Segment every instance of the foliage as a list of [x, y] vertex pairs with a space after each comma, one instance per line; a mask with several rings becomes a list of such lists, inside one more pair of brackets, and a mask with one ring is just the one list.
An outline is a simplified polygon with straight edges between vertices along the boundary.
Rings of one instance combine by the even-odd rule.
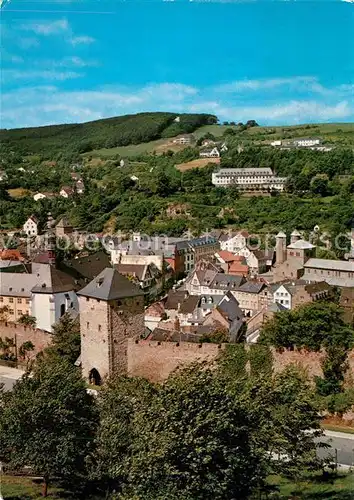
[[200, 339], [199, 339], [201, 343], [213, 343], [220, 344], [229, 342], [229, 334], [227, 330], [220, 330], [209, 333], [206, 333], [202, 335], [201, 335]]
[[36, 318], [27, 314], [23, 315], [19, 318], [18, 323], [20, 323], [29, 326], [35, 327], [36, 325]]
[[347, 350], [339, 345], [340, 346], [331, 345], [326, 348], [326, 356], [322, 362], [323, 378], [316, 377], [317, 392], [322, 396], [326, 396], [342, 392], [342, 386], [345, 373], [348, 367], [347, 358]]
[[21, 345], [19, 349], [19, 353], [21, 357], [25, 358], [27, 353], [33, 351], [35, 346], [34, 345], [31, 341], [26, 341]]
[[318, 351], [323, 347], [334, 347], [339, 346], [346, 349], [353, 345], [354, 339], [354, 330], [343, 321], [341, 308], [336, 304], [319, 301], [307, 304], [290, 311], [279, 312], [263, 326], [260, 338], [261, 343], [273, 346], [277, 348], [292, 348], [296, 346], [298, 348], [304, 347], [310, 350]]
[[51, 345], [45, 349], [45, 353], [50, 356], [66, 359], [73, 364], [77, 360], [80, 354], [81, 345], [80, 334], [80, 326], [78, 321], [73, 319], [67, 312], [60, 319], [53, 327], [53, 336]]
[[147, 406], [135, 416], [134, 423], [135, 434], [131, 455], [128, 461], [128, 484], [125, 492], [129, 494], [127, 498], [162, 499], [220, 499], [247, 498], [255, 483], [255, 476], [258, 466], [258, 458], [251, 446], [251, 429], [248, 415], [241, 402], [228, 392], [222, 380], [215, 376], [214, 371], [207, 367], [201, 368], [195, 365], [170, 377]]
[[73, 487], [86, 476], [85, 459], [91, 451], [96, 423], [95, 409], [91, 398], [86, 391], [85, 384], [77, 370], [66, 360], [48, 359], [38, 362], [32, 374], [27, 374], [15, 384], [12, 392], [1, 392], [0, 396], [2, 411], [0, 415], [0, 449], [1, 459], [14, 469], [31, 466], [35, 473], [44, 476], [44, 496], [46, 496], [48, 485], [53, 477], [59, 477], [67, 480]]
[[263, 374], [267, 375], [271, 375], [272, 371], [273, 359], [272, 354], [268, 346], [265, 346], [257, 344], [251, 344], [248, 351], [250, 366], [251, 375], [256, 376]]
[[50, 153], [53, 160], [52, 154], [61, 152], [63, 144], [67, 145], [66, 153], [82, 153], [103, 147], [110, 148], [151, 141], [161, 137], [170, 137], [179, 133], [192, 132], [199, 126], [215, 123], [216, 117], [206, 114], [181, 114], [179, 123], [173, 123], [178, 114], [170, 113], [157, 113], [141, 113], [134, 115], [127, 115], [79, 124], [62, 125], [10, 130], [1, 130], [0, 135], [1, 142], [11, 148], [14, 143], [18, 147], [17, 151], [39, 153], [44, 157]]

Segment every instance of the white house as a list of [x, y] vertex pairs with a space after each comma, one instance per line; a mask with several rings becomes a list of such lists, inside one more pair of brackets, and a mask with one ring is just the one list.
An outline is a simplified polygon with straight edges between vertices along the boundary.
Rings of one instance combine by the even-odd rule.
[[83, 182], [82, 179], [80, 179], [76, 182], [75, 186], [77, 194], [83, 194], [85, 190], [85, 187]]
[[23, 232], [29, 237], [38, 235], [38, 220], [35, 216], [31, 215], [24, 224], [23, 227]]
[[65, 273], [48, 264], [42, 264], [32, 263], [32, 274], [36, 274], [37, 278], [37, 282], [31, 291], [31, 315], [35, 317], [37, 327], [49, 332], [53, 331], [53, 325], [67, 312], [71, 314], [78, 314], [79, 306], [75, 288], [75, 281], [72, 277]]
[[34, 200], [37, 201], [42, 200], [40, 199], [45, 199], [47, 196], [45, 194], [41, 193], [36, 193], [33, 197]]
[[321, 140], [318, 138], [301, 138], [297, 139], [294, 139], [293, 142], [296, 146], [303, 147], [309, 147], [319, 145], [321, 144]]
[[187, 135], [182, 135], [175, 138], [173, 141], [174, 144], [179, 144], [183, 145], [190, 144], [193, 140], [194, 142], [194, 136], [190, 134], [185, 134]]
[[73, 194], [73, 189], [71, 187], [67, 186], [63, 186], [60, 191], [59, 193], [61, 197], [66, 198], [68, 198], [72, 196]]
[[216, 147], [213, 148], [200, 151], [199, 156], [203, 158], [219, 158], [220, 156], [219, 149]]
[[282, 145], [282, 141], [280, 140], [275, 140], [271, 142], [271, 146], [276, 147], [277, 147]]
[[6, 172], [4, 170], [0, 170], [0, 181], [8, 180], [7, 179], [8, 177]]
[[275, 285], [271, 288], [273, 288], [273, 302], [275, 303], [279, 303], [285, 307], [287, 309], [292, 309], [292, 293], [291, 286], [282, 284], [277, 286]]
[[247, 231], [240, 231], [238, 232], [231, 232], [221, 235], [219, 239], [220, 243], [220, 249], [228, 251], [234, 253], [243, 248], [246, 247], [247, 239], [249, 235]]

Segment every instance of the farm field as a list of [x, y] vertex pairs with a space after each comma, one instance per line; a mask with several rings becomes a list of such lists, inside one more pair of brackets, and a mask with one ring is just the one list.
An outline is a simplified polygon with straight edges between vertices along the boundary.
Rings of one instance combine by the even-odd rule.
[[188, 162], [175, 165], [177, 169], [182, 172], [196, 168], [202, 168], [210, 164], [211, 163], [219, 164], [220, 162], [220, 158], [199, 158]]

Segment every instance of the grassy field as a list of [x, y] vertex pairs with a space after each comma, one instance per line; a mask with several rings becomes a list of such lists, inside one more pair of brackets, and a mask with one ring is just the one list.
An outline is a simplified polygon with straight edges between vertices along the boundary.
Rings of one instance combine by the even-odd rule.
[[167, 150], [171, 150], [175, 152], [181, 151], [186, 146], [177, 145], [172, 143], [172, 139], [159, 139], [154, 141], [139, 144], [106, 149], [105, 148], [96, 150], [83, 154], [83, 157], [98, 157], [108, 159], [113, 157], [119, 155], [124, 158], [131, 158], [138, 155], [146, 153], [150, 153], [154, 151], [158, 154], [161, 154]]
[[202, 168], [211, 163], [214, 163], [219, 164], [221, 159], [217, 158], [198, 158], [200, 159], [196, 159], [189, 162], [178, 164], [176, 166], [177, 169], [182, 172], [188, 170], [195, 168]]
[[14, 189], [9, 189], [8, 191], [9, 195], [13, 198], [20, 198], [31, 195], [32, 194], [31, 191], [21, 188], [18, 188]]
[[343, 474], [331, 480], [325, 481], [319, 476], [317, 480], [303, 481], [298, 484], [289, 481], [278, 476], [270, 478], [270, 484], [277, 485], [280, 490], [278, 494], [274, 494], [271, 498], [281, 500], [295, 500], [299, 499], [314, 500], [354, 500], [354, 474]]
[[[274, 493], [270, 498], [281, 500], [295, 500], [299, 499], [312, 500], [353, 500], [354, 496], [354, 475], [351, 474], [343, 475], [325, 481], [320, 477], [306, 481], [302, 481], [296, 484], [278, 476], [273, 476], [269, 478], [269, 484], [276, 485], [279, 489], [279, 493]], [[2, 493], [4, 500], [37, 500], [41, 499], [42, 486], [39, 481], [34, 481], [29, 478], [10, 476], [2, 476]], [[60, 498], [69, 498], [73, 499], [73, 496], [57, 488], [51, 487], [49, 490], [48, 500], [56, 500]]]
[[[294, 137], [310, 137], [319, 136], [325, 141], [342, 143], [346, 145], [354, 145], [354, 123], [331, 123], [329, 124], [321, 124], [288, 126], [266, 127], [256, 127], [250, 128], [238, 134], [239, 140], [253, 141], [257, 144], [266, 144], [275, 139], [284, 138], [285, 133], [287, 138]], [[179, 151], [185, 147], [172, 144], [173, 138], [168, 139], [161, 139], [136, 145], [132, 145], [107, 149], [98, 149], [84, 154], [83, 157], [99, 157], [104, 159], [108, 159], [117, 155], [127, 158], [131, 158], [138, 155], [155, 151], [158, 154], [168, 150]], [[193, 134], [197, 139], [203, 136], [207, 133], [213, 134], [216, 138], [220, 138], [227, 129], [233, 129], [238, 132], [238, 126], [220, 125], [206, 125], [196, 130]]]
[[[25, 477], [9, 476], [2, 476], [2, 494], [5, 500], [38, 500], [42, 498], [42, 485], [40, 480], [35, 481], [30, 478]], [[49, 488], [49, 493], [48, 500], [60, 498], [59, 493], [61, 492], [56, 488]]]

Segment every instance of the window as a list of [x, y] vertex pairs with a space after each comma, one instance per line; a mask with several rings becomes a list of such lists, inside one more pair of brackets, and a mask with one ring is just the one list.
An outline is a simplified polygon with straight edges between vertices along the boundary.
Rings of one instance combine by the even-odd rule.
[[18, 304], [22, 304], [22, 299], [21, 298], [17, 298], [17, 302]]
[[89, 302], [89, 297], [86, 297], [86, 301]]
[[301, 253], [300, 252], [296, 252], [296, 256], [300, 257], [301, 255]]
[[87, 329], [88, 327], [89, 329], [90, 324], [88, 321], [86, 324]]
[[14, 310], [13, 309], [9, 309], [9, 314], [12, 315], [14, 314]]
[[3, 297], [0, 297], [0, 303], [4, 302], [3, 301]]
[[63, 316], [65, 313], [65, 304], [61, 304], [60, 309], [60, 316]]
[[98, 325], [98, 330], [100, 333], [101, 329], [101, 325]]
[[17, 313], [18, 311], [18, 315], [22, 316], [23, 312], [22, 314], [22, 310], [18, 310]]
[[9, 303], [13, 303], [14, 301], [14, 300], [11, 296], [9, 299]]

